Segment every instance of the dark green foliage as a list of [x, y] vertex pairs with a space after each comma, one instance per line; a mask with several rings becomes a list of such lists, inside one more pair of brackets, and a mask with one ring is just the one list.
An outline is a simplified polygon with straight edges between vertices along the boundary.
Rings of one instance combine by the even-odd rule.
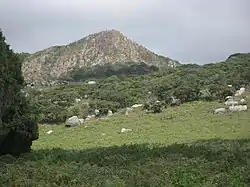
[[250, 182], [250, 168], [249, 159], [250, 157], [249, 140], [225, 140], [215, 139], [206, 141], [198, 141], [191, 144], [173, 144], [168, 146], [162, 145], [136, 144], [132, 145], [116, 146], [105, 148], [96, 148], [83, 150], [45, 149], [36, 150], [28, 155], [24, 155], [18, 160], [13, 158], [5, 157], [0, 158], [0, 174], [0, 181], [3, 186], [70, 186], [128, 186], [132, 187], [137, 186], [189, 186], [202, 187], [206, 186], [213, 187], [219, 186], [232, 187], [238, 187], [249, 186]]
[[25, 98], [21, 92], [21, 90], [23, 87], [24, 80], [21, 71], [21, 62], [17, 55], [13, 51], [9, 49], [9, 46], [5, 43], [5, 39], [1, 30], [0, 31], [0, 155], [9, 153], [12, 154], [17, 154], [29, 151], [32, 141], [38, 139], [38, 127], [36, 123], [36, 116], [30, 113], [31, 109], [31, 105]]
[[31, 54], [30, 53], [26, 53], [22, 52], [24, 53], [17, 53], [18, 56], [21, 62], [23, 62], [25, 58], [29, 57]]
[[85, 68], [87, 67], [81, 68], [76, 68], [72, 71], [66, 76], [63, 77], [62, 80], [66, 80], [74, 82], [85, 81], [91, 79], [103, 79], [114, 75], [117, 76], [124, 76], [141, 75], [150, 73], [155, 72], [159, 70], [156, 66], [150, 66], [144, 63], [143, 63], [125, 62], [127, 63], [107, 64], [101, 65], [97, 65], [93, 67]]
[[147, 112], [157, 113], [161, 113], [163, 111], [164, 103], [163, 103], [159, 101], [156, 101], [152, 100], [148, 102], [143, 105], [143, 109], [149, 111]]
[[107, 114], [109, 109], [110, 110], [113, 112], [117, 112], [117, 108], [118, 109], [120, 108], [120, 104], [117, 102], [108, 101], [104, 100], [93, 100], [89, 103], [90, 111], [91, 112], [93, 112], [95, 108], [96, 109], [100, 110], [100, 114]]

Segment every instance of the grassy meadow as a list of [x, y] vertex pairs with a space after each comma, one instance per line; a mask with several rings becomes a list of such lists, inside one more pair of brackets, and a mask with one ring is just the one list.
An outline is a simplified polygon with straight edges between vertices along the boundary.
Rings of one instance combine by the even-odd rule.
[[[179, 106], [166, 108], [164, 112], [159, 114], [146, 114], [139, 110], [126, 116], [117, 113], [103, 120], [94, 120], [86, 122], [87, 128], [84, 125], [72, 128], [66, 128], [62, 125], [40, 125], [40, 138], [32, 144], [33, 151], [17, 159], [7, 155], [0, 158], [0, 186], [6, 187], [11, 186], [24, 186], [59, 187], [81, 186], [85, 187], [98, 186], [126, 186], [130, 187], [137, 186], [142, 186], [212, 187], [219, 186], [224, 187], [244, 187], [250, 186], [250, 111], [238, 113], [229, 113], [218, 115], [213, 114], [213, 109], [224, 105], [216, 102], [205, 102], [197, 101]], [[120, 133], [121, 128], [130, 128], [133, 132]], [[53, 130], [53, 134], [46, 134], [48, 130]]]

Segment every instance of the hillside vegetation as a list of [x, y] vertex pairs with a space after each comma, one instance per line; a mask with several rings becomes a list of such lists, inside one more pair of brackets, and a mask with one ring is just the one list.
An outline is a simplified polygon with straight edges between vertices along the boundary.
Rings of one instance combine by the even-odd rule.
[[[178, 98], [182, 103], [201, 100], [210, 101], [223, 101], [226, 96], [231, 95], [242, 86], [249, 87], [250, 79], [250, 54], [241, 54], [239, 55], [234, 55], [223, 62], [201, 66], [189, 64], [170, 69], [158, 71], [144, 75], [135, 76], [119, 76], [121, 75], [108, 76], [104, 75], [104, 77], [99, 79], [96, 84], [89, 84], [82, 82], [75, 84], [52, 87], [43, 87], [35, 89], [29, 88], [25, 90], [29, 95], [30, 100], [33, 107], [33, 111], [38, 114], [40, 123], [60, 123], [65, 121], [65, 119], [74, 115], [79, 115], [84, 118], [87, 114], [92, 112], [96, 108], [103, 111], [104, 113], [108, 110], [115, 112], [123, 108], [131, 106], [136, 103], [140, 103], [144, 104], [152, 101], [161, 100], [163, 107], [168, 107], [171, 100], [171, 96]], [[87, 74], [79, 74], [79, 79], [85, 79]], [[96, 72], [95, 74], [94, 69], [91, 75], [103, 75]], [[81, 99], [81, 103], [76, 103], [74, 99]], [[232, 89], [227, 86], [232, 84]], [[103, 70], [105, 71], [105, 66]]]
[[[29, 154], [24, 154], [18, 159], [8, 156], [0, 157], [0, 181], [3, 186], [65, 186], [69, 187], [84, 186], [125, 186], [129, 187], [138, 186], [179, 187], [183, 186], [210, 187], [224, 186], [231, 187], [247, 187], [250, 183], [250, 130], [249, 126], [250, 116], [249, 111], [239, 113], [229, 113], [221, 115], [215, 115], [210, 111], [221, 104], [217, 102], [197, 101], [170, 108], [159, 114], [148, 114], [138, 111], [128, 116], [116, 114], [104, 120], [92, 120], [87, 123], [87, 128], [80, 126], [73, 128], [66, 128], [61, 125], [40, 125], [40, 137], [33, 145], [33, 151]], [[133, 129], [128, 133], [119, 133], [122, 127]], [[53, 130], [53, 134], [47, 134], [48, 130]], [[250, 101], [249, 95], [245, 95], [248, 101]]]

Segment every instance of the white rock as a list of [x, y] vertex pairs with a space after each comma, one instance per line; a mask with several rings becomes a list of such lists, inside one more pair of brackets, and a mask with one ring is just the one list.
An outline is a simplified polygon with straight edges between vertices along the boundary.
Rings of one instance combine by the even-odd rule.
[[66, 125], [67, 127], [71, 127], [76, 126], [81, 124], [81, 123], [77, 116], [74, 116], [70, 117], [70, 118], [66, 120]]
[[79, 120], [82, 125], [84, 123], [84, 119], [80, 118]]
[[241, 87], [239, 91], [243, 93], [244, 93], [246, 89], [243, 87], [242, 88]]
[[96, 84], [96, 82], [94, 81], [88, 81], [88, 84]]
[[50, 134], [54, 131], [50, 130], [45, 133]]
[[121, 133], [131, 132], [133, 130], [131, 129], [122, 128], [121, 131]]
[[237, 101], [235, 101], [231, 99], [228, 100], [224, 103], [226, 106], [237, 105], [240, 103]]
[[142, 107], [144, 105], [142, 104], [136, 104], [132, 105], [132, 108]]
[[113, 112], [110, 110], [108, 110], [108, 116], [112, 116]]
[[224, 108], [219, 108], [215, 109], [214, 113], [217, 114], [225, 113], [226, 111], [226, 109]]
[[246, 100], [245, 99], [241, 99], [240, 102], [241, 103], [246, 103]]
[[97, 115], [101, 112], [97, 109], [94, 110], [95, 115]]
[[233, 112], [238, 111], [246, 111], [247, 109], [247, 105], [237, 105], [235, 106], [231, 106], [230, 105], [229, 110]]
[[81, 100], [82, 99], [76, 98], [75, 101], [77, 103], [79, 103]]
[[232, 96], [228, 96], [224, 99], [228, 100], [229, 99], [233, 99], [233, 97]]

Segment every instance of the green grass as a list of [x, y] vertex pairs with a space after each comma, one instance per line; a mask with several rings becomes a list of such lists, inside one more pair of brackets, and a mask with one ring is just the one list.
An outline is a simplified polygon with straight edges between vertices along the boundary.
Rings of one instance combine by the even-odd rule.
[[[23, 154], [18, 160], [8, 156], [0, 157], [0, 186], [98, 186], [164, 186], [211, 187], [215, 186], [236, 187], [250, 186], [250, 111], [238, 113], [230, 113], [219, 115], [212, 114], [213, 109], [223, 104], [204, 102], [192, 102], [178, 107], [168, 108], [161, 114], [145, 114], [139, 111], [133, 113], [127, 117], [116, 114], [105, 120], [95, 120], [87, 122], [88, 127], [81, 126], [73, 128], [66, 128], [62, 126], [40, 126], [40, 138], [33, 143], [33, 153]], [[120, 133], [121, 127], [132, 128], [132, 132], [125, 134]], [[45, 134], [49, 130], [53, 130], [52, 135]]]

